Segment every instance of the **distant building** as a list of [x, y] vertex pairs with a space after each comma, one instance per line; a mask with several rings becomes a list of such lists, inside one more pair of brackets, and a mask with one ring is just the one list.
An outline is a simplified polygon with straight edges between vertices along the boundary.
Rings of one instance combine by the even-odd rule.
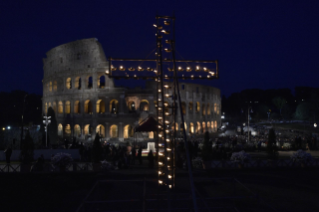
[[[50, 50], [47, 54], [47, 58], [43, 58], [44, 68], [43, 91], [43, 115], [47, 112], [48, 108], [52, 107], [55, 112], [58, 125], [58, 135], [64, 138], [73, 136], [82, 141], [88, 142], [94, 138], [97, 132], [106, 140], [117, 141], [124, 141], [131, 138], [142, 140], [155, 138], [152, 132], [142, 135], [134, 136], [134, 127], [149, 115], [156, 117], [156, 88], [154, 83], [148, 81], [145, 88], [128, 89], [124, 87], [115, 87], [112, 79], [105, 75], [105, 70], [108, 69], [108, 63], [101, 45], [95, 38], [76, 41], [61, 45]], [[221, 101], [219, 89], [208, 86], [186, 83], [180, 83], [183, 113], [185, 114], [186, 127], [187, 131], [191, 134], [201, 133], [207, 130], [211, 132], [215, 132], [220, 124], [221, 111]], [[177, 122], [181, 123], [180, 115]], [[181, 130], [181, 124], [179, 124], [178, 129]]]

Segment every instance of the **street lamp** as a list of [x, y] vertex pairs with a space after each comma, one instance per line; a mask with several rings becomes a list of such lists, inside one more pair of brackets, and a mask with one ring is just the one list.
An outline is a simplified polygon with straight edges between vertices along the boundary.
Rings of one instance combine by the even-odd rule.
[[318, 127], [317, 126], [316, 122], [315, 124], [314, 122], [314, 128]]
[[46, 120], [43, 120], [43, 124], [45, 124], [46, 139], [46, 148], [47, 146], [47, 138], [48, 124], [52, 123], [51, 122], [50, 118], [51, 120], [51, 116], [44, 116], [42, 117]]

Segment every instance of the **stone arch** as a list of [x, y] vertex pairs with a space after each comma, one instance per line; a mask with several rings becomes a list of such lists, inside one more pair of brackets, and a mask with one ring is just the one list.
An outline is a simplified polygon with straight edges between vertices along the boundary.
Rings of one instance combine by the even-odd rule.
[[100, 113], [101, 114], [105, 113], [105, 103], [102, 99], [98, 99], [100, 100], [97, 100], [96, 107], [96, 113]]
[[49, 91], [52, 92], [52, 81], [50, 81], [49, 84]]
[[196, 133], [199, 134], [201, 133], [201, 126], [200, 122], [197, 122], [196, 125]]
[[[187, 131], [187, 123], [185, 121], [184, 124], [185, 131]], [[183, 123], [181, 123], [180, 126], [180, 130], [183, 131]]]
[[202, 122], [202, 133], [205, 133], [206, 131], [206, 123], [204, 122]]
[[56, 106], [56, 102], [54, 100], [53, 105], [53, 109], [56, 114], [57, 111], [56, 108], [57, 110]]
[[209, 102], [206, 107], [207, 109], [206, 110], [206, 114], [209, 115], [211, 114], [210, 106]]
[[188, 106], [189, 108], [189, 112], [192, 113], [193, 109], [193, 102], [189, 102]]
[[88, 89], [92, 89], [93, 87], [93, 77], [92, 76], [88, 76], [87, 79], [87, 87]]
[[100, 75], [99, 74], [97, 82], [98, 88], [104, 88], [105, 87], [105, 83], [106, 79], [104, 75], [104, 74]]
[[58, 112], [59, 114], [63, 114], [63, 103], [64, 102], [60, 101], [58, 103]]
[[57, 91], [57, 81], [54, 81], [53, 84], [53, 91]]
[[66, 87], [67, 89], [71, 89], [72, 87], [72, 79], [70, 77], [66, 79]]
[[145, 99], [142, 99], [140, 103], [140, 110], [143, 111], [149, 111], [149, 101]]
[[71, 106], [70, 101], [66, 101], [65, 104], [65, 112], [66, 114], [70, 114], [71, 112]]
[[196, 102], [196, 112], [198, 112], [199, 114], [200, 110], [200, 103], [198, 102]]
[[74, 104], [74, 114], [80, 114], [81, 112], [81, 108], [80, 101], [78, 100], [76, 100]]
[[69, 136], [67, 137], [71, 136], [71, 128], [70, 124], [66, 124], [64, 130], [65, 136]]
[[46, 101], [45, 106], [45, 108], [44, 113], [47, 114], [48, 110], [48, 103]]
[[124, 132], [123, 137], [126, 138], [133, 137], [134, 135], [134, 131], [132, 126], [131, 125], [128, 125], [124, 126]]
[[182, 102], [181, 105], [183, 115], [187, 114], [186, 113], [186, 103], [184, 102]]
[[190, 123], [189, 132], [192, 134], [194, 134], [195, 130], [194, 132], [194, 125], [191, 121]]
[[99, 136], [104, 138], [105, 136], [105, 129], [104, 125], [101, 124], [97, 126], [96, 129], [96, 133], [100, 135]]
[[118, 100], [114, 99], [112, 99], [109, 104], [109, 107], [110, 113], [117, 114], [118, 112]]
[[79, 137], [80, 137], [81, 133], [81, 129], [80, 125], [76, 124], [75, 126], [74, 124], [74, 136]]
[[75, 78], [75, 88], [77, 89], [81, 89], [81, 83], [82, 85], [81, 80], [81, 76], [80, 78], [79, 76]]
[[64, 137], [63, 136], [63, 127], [61, 123], [59, 124], [58, 125], [58, 136]]
[[114, 124], [115, 125], [111, 125], [110, 128], [110, 137], [113, 138], [118, 138], [119, 134], [118, 136], [118, 126]]
[[202, 115], [205, 116], [206, 114], [206, 108], [204, 102], [202, 105]]
[[135, 101], [132, 101], [132, 100], [128, 102], [128, 108], [130, 112], [135, 112], [136, 110], [136, 106], [137, 106]]
[[84, 108], [84, 112], [87, 114], [92, 114], [93, 113], [92, 106], [92, 102], [90, 100], [86, 100], [85, 103]]
[[84, 135], [88, 135], [92, 134], [92, 126], [89, 124], [88, 124], [84, 126]]

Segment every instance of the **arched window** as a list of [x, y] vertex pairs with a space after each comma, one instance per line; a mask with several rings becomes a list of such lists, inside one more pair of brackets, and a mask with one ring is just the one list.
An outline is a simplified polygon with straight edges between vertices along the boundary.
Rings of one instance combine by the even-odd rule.
[[81, 102], [77, 100], [76, 102], [75, 100], [74, 107], [74, 113], [76, 114], [80, 114], [81, 112], [80, 103]]
[[214, 124], [215, 131], [217, 131], [217, 121], [215, 121]]
[[203, 128], [202, 133], [204, 133], [206, 132], [206, 123], [204, 122], [202, 122], [202, 130]]
[[70, 77], [66, 79], [66, 87], [67, 89], [71, 89], [72, 87], [72, 81]]
[[100, 126], [99, 124], [96, 128], [96, 133], [99, 134], [100, 137], [105, 137], [105, 127], [104, 126], [100, 124]]
[[58, 112], [59, 114], [63, 114], [63, 105], [62, 101], [59, 101], [58, 106]]
[[202, 104], [202, 115], [205, 116], [206, 114], [206, 109], [205, 104]]
[[208, 103], [206, 109], [207, 107], [207, 112], [206, 110], [207, 115], [210, 115], [211, 114], [210, 105]]
[[71, 128], [70, 124], [67, 124], [65, 127], [65, 135], [67, 136], [71, 136]]
[[76, 77], [75, 80], [75, 88], [77, 89], [81, 89], [81, 77]]
[[211, 126], [210, 124], [212, 132], [215, 132], [214, 126], [214, 122], [212, 120], [211, 122]]
[[150, 132], [149, 133], [149, 139], [154, 139], [154, 132], [152, 131]]
[[93, 81], [92, 76], [89, 76], [87, 79], [88, 84], [87, 85], [88, 90], [89, 89], [93, 88]]
[[49, 84], [49, 91], [52, 92], [52, 81], [50, 81]]
[[53, 86], [53, 91], [57, 91], [57, 81], [54, 81]]
[[71, 108], [70, 101], [66, 101], [65, 106], [65, 112], [66, 114], [70, 114], [71, 112]]
[[118, 100], [114, 99], [110, 101], [109, 109], [110, 107], [110, 113], [115, 114], [119, 113], [118, 112]]
[[56, 102], [54, 100], [53, 105], [53, 109], [55, 113], [57, 112], [56, 107]]
[[189, 112], [192, 113], [193, 109], [193, 102], [189, 102]]
[[45, 112], [44, 110], [45, 114], [47, 114], [48, 110], [48, 103], [45, 103]]
[[211, 131], [210, 122], [207, 122], [207, 131], [210, 132]]
[[142, 101], [141, 99], [140, 106], [140, 110], [143, 111], [149, 111], [149, 102], [147, 100], [143, 99]]
[[62, 138], [63, 134], [63, 128], [62, 124], [59, 124], [58, 127], [58, 136], [61, 136]]
[[130, 101], [129, 103], [128, 101], [128, 107], [130, 112], [135, 112], [136, 108], [136, 105], [134, 101]]
[[198, 102], [196, 102], [196, 112], [200, 112], [200, 103]]
[[197, 122], [196, 128], [196, 132], [197, 134], [201, 133], [201, 126], [200, 122]]
[[178, 123], [175, 123], [175, 127], [176, 129], [174, 130], [178, 131], [179, 129]]
[[131, 125], [126, 125], [124, 128], [124, 133], [123, 137], [126, 138], [133, 137], [134, 133], [133, 129]]
[[220, 108], [219, 104], [217, 104], [216, 111], [217, 115], [221, 114], [220, 113]]
[[194, 125], [191, 121], [190, 124], [190, 133], [194, 134]]
[[217, 111], [217, 103], [215, 103], [214, 106], [214, 112], [216, 115]]
[[185, 102], [183, 102], [181, 104], [183, 116], [184, 115], [186, 114], [186, 106]]
[[113, 138], [117, 138], [118, 136], [118, 129], [117, 125], [114, 125], [110, 126], [110, 137]]
[[92, 134], [92, 126], [89, 124], [88, 124], [84, 126], [84, 135], [88, 135]]
[[[184, 122], [184, 127], [186, 131], [187, 129], [187, 124], [188, 123]], [[183, 131], [183, 124], [181, 122], [180, 126], [180, 130]]]
[[101, 114], [105, 113], [105, 102], [101, 99], [99, 99], [96, 104], [96, 113], [100, 113]]
[[80, 137], [81, 133], [81, 129], [80, 125], [76, 124], [74, 127], [74, 136], [79, 137]]
[[105, 76], [103, 75], [98, 78], [98, 82], [97, 83], [99, 88], [104, 88], [105, 86]]
[[84, 111], [86, 114], [92, 114], [93, 113], [92, 108], [92, 102], [90, 100], [86, 100], [85, 102]]

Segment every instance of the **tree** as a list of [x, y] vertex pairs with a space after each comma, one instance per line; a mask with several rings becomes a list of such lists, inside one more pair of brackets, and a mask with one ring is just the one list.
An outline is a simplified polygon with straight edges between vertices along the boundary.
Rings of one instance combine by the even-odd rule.
[[24, 140], [22, 141], [21, 146], [20, 159], [22, 163], [27, 164], [31, 163], [33, 161], [34, 153], [34, 145], [32, 137], [31, 138], [30, 133], [28, 130]]
[[208, 161], [212, 159], [212, 153], [213, 153], [212, 149], [212, 145], [210, 145], [209, 138], [209, 133], [207, 132], [205, 132], [204, 137], [204, 142], [202, 152], [202, 158], [204, 161]]
[[286, 100], [280, 97], [275, 97], [272, 101], [273, 103], [277, 108], [278, 109], [280, 110], [280, 116], [282, 116], [282, 112], [281, 114], [282, 109], [286, 103]]
[[314, 112], [314, 108], [313, 104], [312, 104], [308, 102], [303, 102], [305, 103], [300, 103], [297, 107], [294, 116], [294, 118], [300, 120], [307, 120], [315, 118], [313, 116]]
[[58, 138], [58, 130], [56, 118], [54, 110], [53, 111], [52, 107], [49, 107], [48, 110], [47, 116], [51, 116], [51, 122], [48, 126], [48, 147], [49, 145], [49, 140], [51, 144], [57, 144]]
[[271, 128], [269, 131], [268, 140], [267, 148], [267, 152], [270, 158], [272, 159], [276, 159], [278, 155], [278, 152], [276, 144], [276, 135], [274, 129]]
[[94, 163], [99, 163], [101, 160], [103, 149], [101, 145], [100, 138], [98, 134], [96, 134], [95, 141], [94, 139], [92, 150], [92, 159]]

